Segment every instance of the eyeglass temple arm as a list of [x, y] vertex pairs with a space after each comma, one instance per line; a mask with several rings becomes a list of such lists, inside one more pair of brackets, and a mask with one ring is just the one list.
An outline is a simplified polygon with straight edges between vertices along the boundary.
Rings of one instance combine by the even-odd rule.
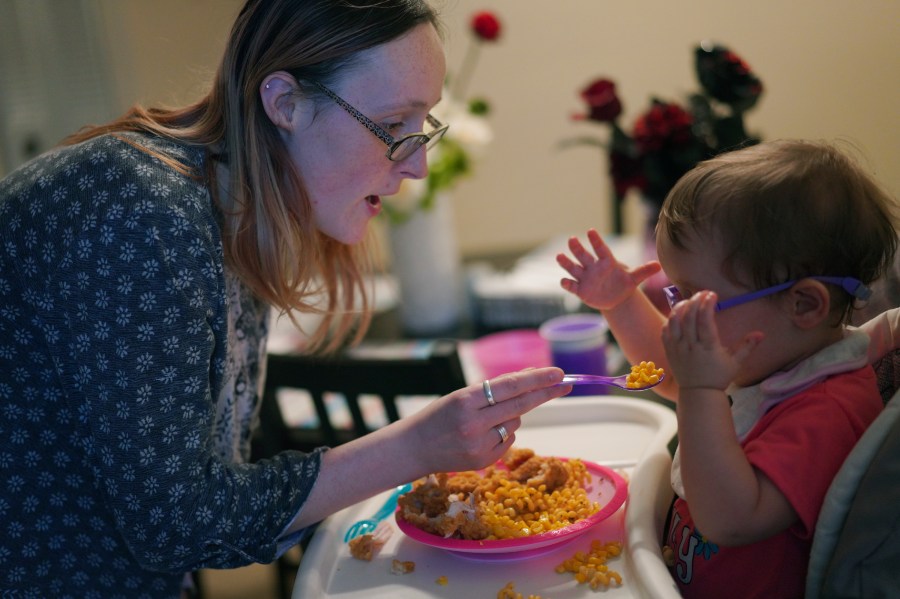
[[792, 286], [797, 281], [790, 281], [773, 287], [763, 289], [733, 298], [717, 302], [716, 307], [716, 311], [720, 311], [770, 295], [780, 292]]
[[[814, 276], [809, 278], [840, 286], [853, 297], [864, 301], [870, 298], [873, 290], [854, 277], [842, 277]], [[789, 288], [796, 283], [796, 280], [785, 282], [785, 283], [716, 303], [716, 310], [719, 311], [774, 294]]]
[[853, 297], [862, 300], [868, 300], [872, 294], [872, 289], [867, 286], [857, 279], [850, 277], [826, 277], [811, 277], [817, 280], [841, 286], [843, 289]]

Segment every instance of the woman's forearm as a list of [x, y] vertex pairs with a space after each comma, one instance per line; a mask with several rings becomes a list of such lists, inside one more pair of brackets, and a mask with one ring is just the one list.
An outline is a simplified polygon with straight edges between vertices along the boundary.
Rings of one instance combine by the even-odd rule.
[[[524, 370], [495, 377], [490, 382], [491, 402], [482, 383], [474, 384], [432, 401], [423, 409], [364, 436], [325, 452], [316, 482], [305, 504], [288, 530], [293, 531], [306, 527], [345, 507], [357, 503], [391, 487], [414, 480], [433, 472], [463, 471], [482, 468], [499, 460], [515, 441], [515, 432], [521, 425], [521, 416], [545, 402], [568, 393], [572, 387], [560, 384], [564, 372], [557, 368], [547, 367]], [[502, 425], [504, 434], [498, 433]]]
[[409, 452], [409, 447], [415, 447], [409, 437], [417, 433], [408, 423], [401, 420], [387, 428], [378, 430], [348, 443], [336, 447], [324, 453], [318, 478], [305, 504], [287, 532], [291, 532], [307, 527], [344, 508], [364, 500], [387, 489], [410, 481], [427, 474], [416, 458], [417, 452]]

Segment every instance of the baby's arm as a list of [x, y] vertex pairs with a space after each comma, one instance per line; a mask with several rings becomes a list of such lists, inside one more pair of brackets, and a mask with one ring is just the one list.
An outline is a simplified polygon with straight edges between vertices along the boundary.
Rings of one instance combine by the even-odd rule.
[[[661, 270], [658, 262], [649, 262], [632, 270], [617, 260], [596, 230], [590, 229], [586, 235], [593, 251], [588, 251], [577, 237], [570, 238], [568, 246], [573, 258], [560, 252], [556, 260], [572, 277], [562, 279], [561, 286], [578, 297], [587, 305], [599, 311], [604, 315], [617, 342], [627, 359], [633, 364], [646, 360], [654, 362], [668, 372], [667, 362], [659, 334], [666, 319], [639, 288], [641, 283]], [[663, 383], [653, 389], [661, 396], [673, 400], [677, 399], [677, 386], [675, 377], [667, 376]]]
[[672, 370], [681, 385], [677, 408], [681, 473], [687, 502], [698, 529], [713, 542], [724, 546], [749, 544], [786, 529], [798, 516], [786, 498], [771, 481], [750, 464], [736, 436], [728, 397], [725, 390], [734, 378], [740, 364], [754, 349], [762, 338], [759, 332], [749, 333], [737, 347], [730, 349], [721, 344], [714, 319], [716, 295], [710, 292], [700, 292], [675, 307], [661, 334]]

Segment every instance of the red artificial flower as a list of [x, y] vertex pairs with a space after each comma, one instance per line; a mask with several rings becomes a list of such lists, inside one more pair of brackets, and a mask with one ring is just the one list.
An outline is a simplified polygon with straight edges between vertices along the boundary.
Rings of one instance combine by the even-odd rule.
[[668, 147], [684, 145], [692, 141], [693, 135], [691, 130], [693, 119], [692, 115], [676, 104], [654, 101], [652, 107], [636, 121], [634, 128], [634, 138], [638, 148], [642, 153], [655, 152]]
[[601, 78], [594, 81], [581, 91], [581, 96], [588, 105], [589, 111], [585, 118], [602, 123], [613, 123], [622, 112], [622, 105], [616, 93], [615, 84], [610, 80]]
[[475, 35], [483, 41], [495, 41], [499, 38], [501, 30], [501, 24], [495, 14], [489, 11], [483, 11], [475, 14], [472, 18], [471, 23], [471, 27]]

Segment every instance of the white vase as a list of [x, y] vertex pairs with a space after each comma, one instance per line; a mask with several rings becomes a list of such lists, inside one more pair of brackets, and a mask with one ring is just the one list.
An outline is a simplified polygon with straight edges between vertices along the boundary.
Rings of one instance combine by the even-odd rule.
[[461, 322], [465, 300], [460, 254], [457, 241], [450, 194], [439, 191], [431, 208], [427, 210], [418, 210], [405, 222], [388, 226], [392, 260], [392, 269], [398, 281], [400, 296], [399, 312], [404, 329], [412, 335], [435, 335], [449, 332]]

